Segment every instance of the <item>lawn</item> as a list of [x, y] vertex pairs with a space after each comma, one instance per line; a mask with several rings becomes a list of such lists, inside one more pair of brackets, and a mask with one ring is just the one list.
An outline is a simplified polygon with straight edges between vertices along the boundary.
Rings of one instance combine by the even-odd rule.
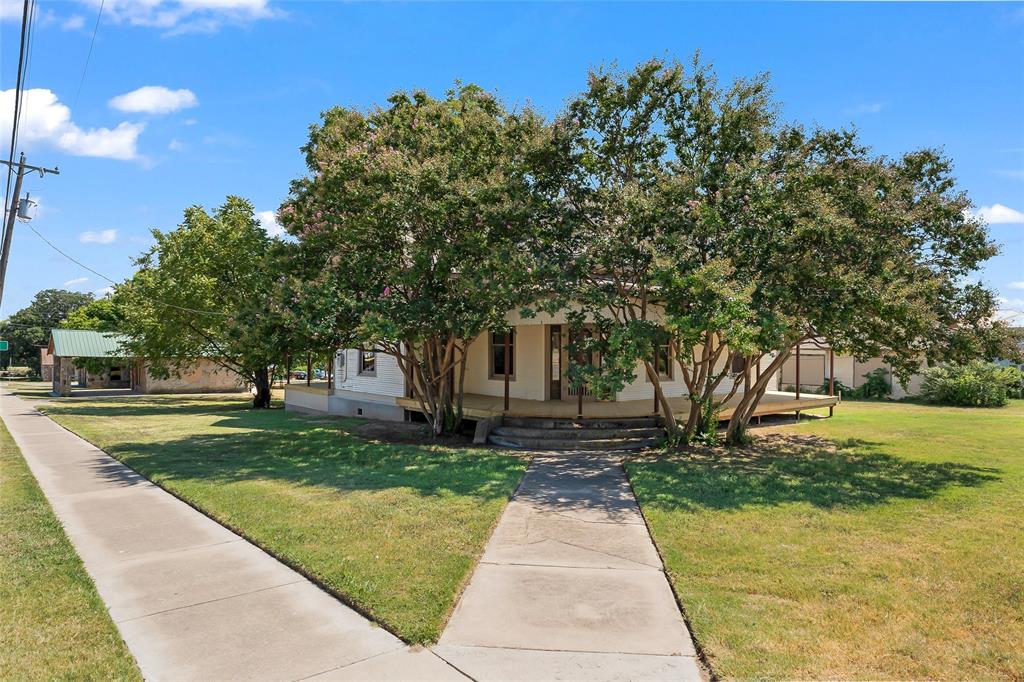
[[139, 680], [141, 676], [84, 567], [49, 506], [10, 435], [0, 421], [0, 679], [102, 679]]
[[524, 459], [483, 449], [372, 442], [350, 434], [357, 420], [319, 419], [278, 410], [251, 410], [243, 397], [135, 397], [53, 401], [42, 408], [57, 421], [303, 572], [411, 643], [436, 640], [493, 527], [527, 466]]
[[629, 475], [695, 635], [720, 678], [912, 679], [1023, 679], [1024, 670], [1024, 400], [1001, 409], [961, 409], [885, 403], [844, 403], [832, 419], [809, 420], [775, 430], [744, 451], [709, 450], [659, 459], [640, 459], [627, 464]]

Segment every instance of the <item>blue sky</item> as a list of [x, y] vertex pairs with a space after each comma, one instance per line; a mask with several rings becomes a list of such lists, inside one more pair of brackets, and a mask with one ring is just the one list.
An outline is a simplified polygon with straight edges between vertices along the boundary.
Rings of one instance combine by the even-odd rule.
[[[22, 142], [31, 163], [61, 166], [61, 176], [29, 177], [25, 187], [41, 204], [32, 225], [61, 249], [117, 281], [131, 274], [131, 259], [148, 245], [148, 228], [173, 229], [187, 205], [217, 206], [228, 193], [248, 197], [259, 211], [273, 211], [286, 195], [289, 181], [304, 171], [299, 148], [322, 110], [334, 105], [370, 107], [398, 89], [423, 88], [439, 94], [457, 78], [493, 90], [513, 105], [529, 101], [550, 116], [584, 86], [587, 69], [613, 61], [627, 67], [655, 55], [685, 59], [698, 48], [726, 80], [768, 70], [786, 119], [832, 126], [854, 124], [876, 152], [893, 155], [922, 146], [940, 146], [954, 159], [960, 184], [991, 220], [991, 235], [1004, 249], [978, 276], [1000, 292], [1006, 310], [1024, 310], [1024, 7], [1020, 4], [825, 4], [407, 3], [278, 2], [263, 0], [107, 0], [85, 80], [77, 99], [99, 0], [40, 2], [28, 87], [35, 90], [22, 122]], [[20, 223], [16, 229], [2, 317], [24, 306], [38, 290], [54, 286], [97, 292], [108, 282], [62, 258]], [[20, 1], [0, 0], [0, 91], [14, 87]], [[9, 92], [0, 111], [0, 139], [9, 139]]]

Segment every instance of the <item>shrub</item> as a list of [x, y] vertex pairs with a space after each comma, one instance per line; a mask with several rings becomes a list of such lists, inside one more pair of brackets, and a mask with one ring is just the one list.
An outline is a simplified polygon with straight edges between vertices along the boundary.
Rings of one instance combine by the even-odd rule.
[[1024, 371], [1014, 366], [999, 366], [996, 372], [997, 378], [1006, 388], [1008, 398], [1012, 398], [1019, 399], [1024, 398]]
[[[864, 375], [866, 381], [857, 388], [849, 388], [836, 379], [835, 390], [838, 395], [841, 391], [844, 399], [856, 400], [884, 398], [890, 394], [891, 387], [887, 377], [889, 372], [883, 368], [878, 368]], [[825, 394], [827, 392], [828, 384], [827, 379], [823, 386]]]
[[973, 361], [966, 364], [950, 364], [938, 366], [925, 371], [921, 391], [921, 398], [930, 403], [960, 406], [994, 407], [1006, 405], [1010, 392], [1020, 391], [1021, 381], [1020, 371], [1010, 367], [1001, 367], [997, 365], [980, 361]]

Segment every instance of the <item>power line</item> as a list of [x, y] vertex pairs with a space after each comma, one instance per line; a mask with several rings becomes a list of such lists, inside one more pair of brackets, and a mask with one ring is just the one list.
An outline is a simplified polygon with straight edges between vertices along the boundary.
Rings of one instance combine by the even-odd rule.
[[[29, 223], [28, 226], [32, 232], [55, 251], [67, 259], [80, 267], [116, 286], [117, 282], [100, 272], [83, 263], [65, 252], [54, 244], [44, 236]], [[208, 315], [229, 317], [230, 313], [222, 313], [214, 311], [204, 311], [176, 305], [155, 299], [150, 299], [150, 303], [202, 315]]]
[[[28, 22], [30, 17], [30, 0], [24, 0], [20, 40], [18, 64], [14, 96], [14, 110], [13, 114], [10, 147], [8, 157], [8, 171], [4, 199], [4, 219], [11, 208], [10, 196], [14, 159], [16, 148], [20, 118], [20, 107], [25, 61]], [[6, 224], [3, 231], [6, 232]]]
[[101, 0], [89, 47], [83, 68], [81, 78], [72, 106], [72, 113], [77, 108], [77, 104], [86, 78], [87, 71], [91, 58], [96, 37], [102, 16], [105, 0]]

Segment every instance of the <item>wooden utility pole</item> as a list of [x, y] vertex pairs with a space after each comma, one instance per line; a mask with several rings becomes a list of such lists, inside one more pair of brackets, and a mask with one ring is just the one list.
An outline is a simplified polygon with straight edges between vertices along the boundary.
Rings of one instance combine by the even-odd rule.
[[7, 161], [0, 161], [14, 170], [16, 177], [12, 198], [4, 228], [2, 246], [0, 250], [0, 303], [2, 300], [15, 220], [18, 215], [23, 178], [26, 172], [37, 171], [42, 178], [46, 173], [59, 174], [59, 168], [49, 169], [25, 164], [25, 156], [23, 152], [17, 165]]

